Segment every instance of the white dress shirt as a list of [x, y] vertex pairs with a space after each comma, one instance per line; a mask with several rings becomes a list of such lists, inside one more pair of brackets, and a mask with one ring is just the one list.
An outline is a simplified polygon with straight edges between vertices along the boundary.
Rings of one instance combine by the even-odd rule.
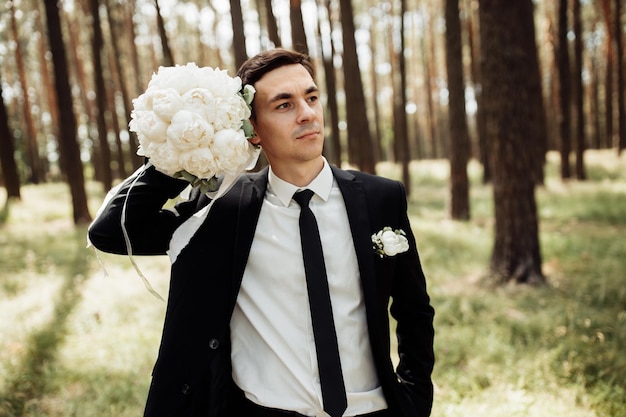
[[[231, 323], [233, 378], [249, 400], [264, 406], [295, 411], [308, 416], [326, 417], [323, 407], [299, 233], [299, 206], [291, 197], [300, 188], [278, 178], [270, 169], [269, 182]], [[307, 187], [316, 193], [309, 204], [317, 220], [325, 259], [341, 362], [348, 403], [344, 416], [352, 416], [378, 411], [387, 407], [375, 370], [370, 346], [358, 266], [344, 201], [328, 164], [325, 160], [322, 172]]]

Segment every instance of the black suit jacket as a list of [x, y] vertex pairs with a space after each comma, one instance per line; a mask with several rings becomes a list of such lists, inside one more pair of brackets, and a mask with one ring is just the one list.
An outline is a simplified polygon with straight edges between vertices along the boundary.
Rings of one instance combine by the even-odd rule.
[[[268, 168], [260, 172], [242, 175], [230, 191], [215, 202], [207, 218], [172, 265], [168, 302], [161, 343], [145, 411], [145, 417], [240, 417], [232, 407], [242, 394], [232, 382], [229, 326], [266, 189]], [[403, 185], [399, 182], [355, 171], [346, 171], [331, 167], [344, 199], [358, 261], [366, 309], [367, 323], [375, 365], [388, 404], [395, 417], [420, 417], [429, 415], [433, 397], [431, 375], [434, 362], [433, 345], [433, 314], [414, 238], [407, 215], [406, 197]], [[167, 200], [176, 196], [186, 187], [186, 182], [168, 177], [149, 167], [134, 182], [132, 177], [124, 183], [89, 229], [89, 237], [95, 247], [106, 252], [125, 254], [127, 250], [120, 225], [122, 209], [126, 203], [125, 226], [135, 255], [165, 254], [173, 232], [182, 222], [210, 201], [196, 191], [189, 201], [178, 204], [173, 211], [162, 209]], [[372, 248], [371, 235], [387, 226], [406, 231], [410, 247], [408, 251], [393, 257], [380, 258]], [[399, 364], [395, 372], [390, 355], [389, 310], [397, 322]]]

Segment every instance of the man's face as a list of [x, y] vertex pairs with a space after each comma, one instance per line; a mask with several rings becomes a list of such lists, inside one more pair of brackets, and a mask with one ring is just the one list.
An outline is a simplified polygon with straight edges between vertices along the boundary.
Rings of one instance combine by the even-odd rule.
[[252, 142], [261, 145], [271, 165], [277, 167], [315, 160], [321, 156], [324, 141], [323, 112], [317, 86], [308, 71], [301, 64], [294, 64], [280, 67], [265, 74], [255, 85], [256, 92], [253, 104], [256, 118], [252, 121], [256, 134]]

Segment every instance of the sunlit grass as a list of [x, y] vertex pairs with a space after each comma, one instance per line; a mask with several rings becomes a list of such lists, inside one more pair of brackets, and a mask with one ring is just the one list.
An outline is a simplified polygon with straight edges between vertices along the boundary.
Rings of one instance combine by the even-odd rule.
[[[493, 288], [482, 280], [492, 250], [493, 207], [490, 187], [482, 184], [480, 166], [470, 163], [472, 220], [463, 223], [448, 218], [448, 164], [444, 161], [424, 161], [411, 163], [412, 181], [409, 211], [436, 313], [436, 352], [434, 417], [478, 416], [485, 417], [515, 416], [622, 417], [626, 414], [626, 258], [626, 157], [617, 158], [613, 151], [587, 153], [589, 181], [561, 181], [558, 176], [558, 155], [549, 154], [546, 185], [537, 189], [543, 265], [548, 284], [542, 287], [510, 286]], [[6, 204], [1, 193], [0, 256], [0, 417], [27, 416], [128, 417], [141, 415], [160, 338], [165, 304], [148, 293], [127, 257], [104, 254], [85, 248], [85, 228], [75, 229], [71, 223], [69, 193], [64, 183], [22, 187], [22, 200]], [[140, 268], [163, 298], [167, 296], [168, 276], [167, 258], [135, 258]], [[88, 184], [91, 210], [94, 214], [104, 194], [99, 184]], [[381, 163], [379, 173], [398, 179], [400, 167]]]

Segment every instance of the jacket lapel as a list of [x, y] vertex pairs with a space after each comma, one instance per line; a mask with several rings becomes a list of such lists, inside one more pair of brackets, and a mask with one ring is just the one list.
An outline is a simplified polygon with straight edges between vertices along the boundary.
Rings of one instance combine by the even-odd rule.
[[234, 264], [232, 280], [233, 286], [233, 296], [237, 296], [249, 254], [267, 186], [268, 168], [266, 168], [257, 173], [247, 175], [242, 181], [242, 187], [239, 200], [239, 207], [235, 233], [235, 245]]
[[371, 255], [372, 251], [370, 217], [365, 191], [362, 182], [350, 173], [331, 166], [333, 172], [343, 196], [349, 221], [359, 267], [359, 271], [361, 277], [365, 300], [367, 306], [374, 306], [376, 302], [376, 281], [374, 259]]

